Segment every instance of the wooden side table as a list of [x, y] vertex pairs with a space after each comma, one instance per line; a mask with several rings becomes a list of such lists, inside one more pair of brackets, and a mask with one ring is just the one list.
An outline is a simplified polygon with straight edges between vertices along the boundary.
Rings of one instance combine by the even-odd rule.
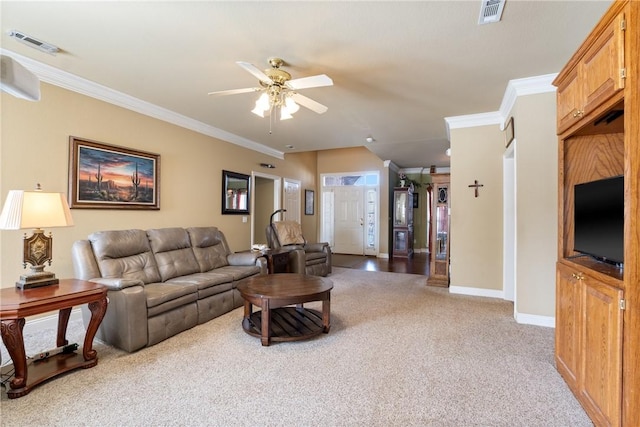
[[[60, 374], [79, 368], [89, 368], [98, 364], [97, 352], [91, 348], [94, 337], [107, 309], [107, 288], [91, 282], [73, 279], [62, 279], [59, 284], [25, 290], [14, 288], [0, 288], [0, 323], [2, 339], [13, 362], [15, 374], [10, 383], [10, 388], [7, 392], [9, 398], [16, 398], [26, 395], [37, 385]], [[81, 354], [73, 352], [60, 353], [27, 366], [23, 332], [26, 317], [59, 310], [57, 337], [56, 343], [58, 347], [67, 346], [66, 331], [72, 307], [87, 303], [91, 313], [91, 318], [87, 329]]]
[[281, 249], [271, 249], [263, 252], [263, 256], [267, 259], [268, 272], [269, 274], [282, 273], [286, 273], [290, 272], [289, 259], [289, 250]]

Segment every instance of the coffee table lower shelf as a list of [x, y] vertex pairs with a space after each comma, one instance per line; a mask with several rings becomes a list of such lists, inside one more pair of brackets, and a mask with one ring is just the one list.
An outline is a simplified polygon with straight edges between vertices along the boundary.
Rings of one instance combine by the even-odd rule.
[[[322, 313], [316, 310], [312, 309], [293, 307], [282, 307], [271, 309], [271, 328], [270, 339], [275, 342], [294, 341], [307, 339], [325, 332], [329, 332], [323, 325]], [[256, 337], [262, 337], [261, 331], [262, 325], [262, 311], [253, 312], [248, 318], [243, 319], [242, 325], [245, 332]]]

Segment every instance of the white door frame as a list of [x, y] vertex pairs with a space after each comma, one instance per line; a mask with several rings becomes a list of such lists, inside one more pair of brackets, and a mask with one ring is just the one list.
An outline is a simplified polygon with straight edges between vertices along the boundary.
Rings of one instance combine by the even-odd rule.
[[514, 301], [514, 314], [515, 316], [516, 300], [517, 296], [516, 292], [517, 284], [516, 275], [517, 261], [517, 234], [516, 221], [517, 217], [516, 190], [516, 143], [515, 139], [503, 155], [503, 290], [504, 300]]

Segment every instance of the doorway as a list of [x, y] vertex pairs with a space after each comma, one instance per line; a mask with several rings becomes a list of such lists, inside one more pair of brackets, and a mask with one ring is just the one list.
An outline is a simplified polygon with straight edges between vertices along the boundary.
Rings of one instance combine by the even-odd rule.
[[251, 193], [252, 197], [251, 222], [251, 246], [259, 244], [267, 245], [266, 234], [266, 228], [269, 224], [269, 220], [272, 213], [280, 207], [281, 178], [277, 176], [256, 172], [252, 172], [252, 189]]
[[379, 240], [379, 173], [375, 171], [334, 174], [322, 174], [321, 179], [321, 215], [320, 219], [321, 229], [321, 240], [329, 243], [333, 252], [341, 254], [378, 256]]

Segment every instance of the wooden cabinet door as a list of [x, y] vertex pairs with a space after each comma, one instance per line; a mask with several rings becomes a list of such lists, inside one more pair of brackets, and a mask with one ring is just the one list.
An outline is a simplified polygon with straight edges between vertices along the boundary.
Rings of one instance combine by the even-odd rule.
[[578, 280], [573, 270], [559, 263], [557, 267], [556, 306], [556, 329], [555, 342], [556, 346], [555, 353], [557, 368], [571, 389], [576, 393], [578, 392], [578, 378], [580, 366], [580, 339], [582, 315], [581, 305], [582, 281]]
[[624, 13], [621, 13], [609, 24], [586, 54], [582, 62], [582, 67], [580, 72], [583, 85], [583, 103], [582, 108], [585, 114], [592, 111], [624, 87], [625, 81], [621, 73], [625, 66], [624, 61]]
[[621, 421], [622, 367], [622, 311], [620, 307], [620, 302], [623, 297], [623, 291], [587, 277], [584, 282], [582, 304], [583, 308], [582, 337], [582, 361], [581, 372], [579, 381], [585, 409], [597, 425], [619, 426]]
[[578, 78], [578, 72], [579, 66], [577, 66], [566, 78], [558, 87], [557, 98], [557, 125], [559, 134], [563, 132], [571, 125], [577, 121], [581, 110], [579, 109], [582, 103], [581, 97], [582, 93], [580, 86], [581, 81]]

